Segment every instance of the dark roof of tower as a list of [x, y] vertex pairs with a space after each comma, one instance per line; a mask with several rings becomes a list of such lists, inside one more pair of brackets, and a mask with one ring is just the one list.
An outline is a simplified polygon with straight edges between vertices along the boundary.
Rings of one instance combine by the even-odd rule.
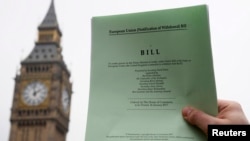
[[54, 28], [58, 28], [59, 32], [60, 31], [59, 29], [59, 25], [57, 20], [54, 4], [54, 0], [52, 0], [51, 3], [51, 4], [45, 17], [41, 24], [40, 24], [38, 28], [41, 29], [47, 29]]
[[[61, 52], [60, 47], [60, 45], [54, 42], [37, 42], [35, 45], [35, 46], [31, 52], [28, 56], [28, 57], [23, 60], [22, 63], [31, 63], [44, 62], [48, 62], [59, 61], [59, 62], [63, 61]], [[54, 0], [52, 0], [48, 11], [43, 21], [39, 27], [39, 29], [58, 29], [59, 33], [60, 32], [56, 16], [55, 11], [54, 4]]]
[[23, 62], [27, 63], [44, 62], [62, 61], [62, 56], [60, 52], [60, 50], [58, 50], [58, 48], [57, 44], [53, 43], [37, 43], [29, 55]]
[[[61, 53], [61, 49], [60, 44], [57, 43], [52, 41], [53, 42], [37, 42], [35, 45], [35, 46], [28, 56], [21, 62], [21, 64], [25, 64], [42, 63], [49, 63], [53, 62], [60, 63], [67, 71], [70, 74], [64, 61]], [[54, 0], [52, 0], [51, 3], [51, 4], [45, 17], [41, 24], [40, 24], [38, 28], [39, 30], [48, 29], [57, 29], [60, 34], [61, 34], [57, 20], [54, 5]]]

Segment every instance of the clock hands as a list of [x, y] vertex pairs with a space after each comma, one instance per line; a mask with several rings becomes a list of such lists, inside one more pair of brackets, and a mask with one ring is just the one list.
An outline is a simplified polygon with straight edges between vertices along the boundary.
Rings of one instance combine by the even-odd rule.
[[38, 89], [38, 91], [35, 87], [33, 94], [34, 97], [36, 97], [36, 96], [42, 89], [43, 88]]
[[40, 87], [42, 86], [40, 86], [39, 83], [33, 83], [33, 87], [32, 85], [33, 90], [34, 90], [32, 95], [35, 97], [38, 96], [36, 95], [44, 89]]
[[36, 97], [37, 93], [37, 91], [34, 91], [33, 94], [34, 97]]

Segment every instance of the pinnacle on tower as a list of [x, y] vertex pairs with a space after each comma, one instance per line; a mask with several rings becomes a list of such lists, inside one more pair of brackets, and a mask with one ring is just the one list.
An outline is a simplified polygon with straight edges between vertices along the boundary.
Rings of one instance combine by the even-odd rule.
[[40, 25], [39, 25], [38, 29], [41, 29], [39, 30], [43, 29], [58, 28], [59, 30], [59, 26], [57, 20], [55, 9], [54, 4], [54, 0], [52, 0], [51, 3], [51, 4], [47, 13], [44, 19]]

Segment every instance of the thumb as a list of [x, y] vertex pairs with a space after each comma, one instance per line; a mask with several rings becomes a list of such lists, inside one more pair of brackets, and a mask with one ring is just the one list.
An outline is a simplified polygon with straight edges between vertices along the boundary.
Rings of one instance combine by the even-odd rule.
[[192, 107], [187, 106], [182, 109], [182, 112], [183, 118], [191, 124], [197, 126], [199, 128], [207, 135], [208, 125], [209, 124], [215, 123], [216, 119], [216, 118], [209, 115], [200, 110], [196, 109]]

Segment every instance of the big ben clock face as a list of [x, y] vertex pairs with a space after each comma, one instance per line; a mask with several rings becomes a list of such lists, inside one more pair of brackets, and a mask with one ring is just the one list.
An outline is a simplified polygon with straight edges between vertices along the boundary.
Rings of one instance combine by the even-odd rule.
[[47, 96], [48, 90], [44, 83], [38, 81], [34, 81], [34, 82], [29, 83], [25, 88], [22, 94], [23, 101], [28, 105], [32, 106], [36, 106], [40, 104], [44, 101]]
[[68, 92], [65, 88], [62, 92], [62, 96], [61, 99], [64, 112], [68, 112], [69, 105], [70, 101], [70, 97]]

